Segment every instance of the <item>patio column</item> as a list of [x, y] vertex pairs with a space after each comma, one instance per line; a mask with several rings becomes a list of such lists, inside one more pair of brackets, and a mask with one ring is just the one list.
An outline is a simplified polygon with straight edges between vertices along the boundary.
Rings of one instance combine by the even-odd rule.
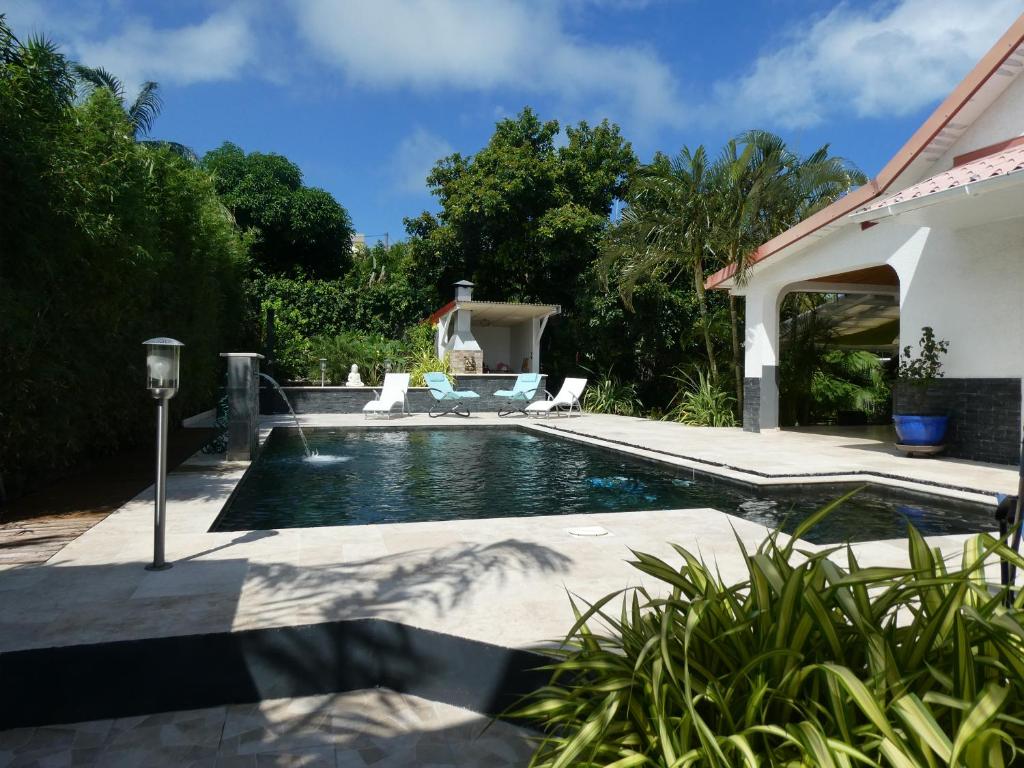
[[745, 431], [758, 432], [764, 429], [776, 429], [779, 425], [778, 392], [777, 374], [779, 354], [779, 307], [780, 289], [774, 287], [764, 288], [749, 286], [746, 292], [745, 357], [743, 425]]
[[227, 377], [228, 417], [226, 459], [230, 461], [251, 461], [255, 458], [259, 448], [259, 394], [258, 390], [259, 362], [264, 356], [256, 353], [221, 353], [221, 357], [227, 358]]

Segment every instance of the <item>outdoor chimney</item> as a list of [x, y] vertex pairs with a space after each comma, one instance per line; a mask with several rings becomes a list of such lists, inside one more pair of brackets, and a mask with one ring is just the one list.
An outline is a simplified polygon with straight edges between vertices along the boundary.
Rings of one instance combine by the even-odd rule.
[[[478, 373], [483, 371], [483, 353], [471, 330], [472, 310], [460, 306], [456, 313], [453, 333], [450, 342], [449, 358], [453, 372], [458, 373]], [[468, 302], [472, 300], [472, 293], [473, 283], [463, 280], [455, 283], [455, 302]]]

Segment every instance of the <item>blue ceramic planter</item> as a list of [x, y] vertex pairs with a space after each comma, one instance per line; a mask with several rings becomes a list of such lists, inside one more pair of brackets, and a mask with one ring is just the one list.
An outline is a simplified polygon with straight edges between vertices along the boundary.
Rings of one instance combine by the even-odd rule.
[[949, 416], [899, 415], [894, 415], [893, 420], [900, 443], [906, 445], [934, 446], [942, 444], [948, 427]]

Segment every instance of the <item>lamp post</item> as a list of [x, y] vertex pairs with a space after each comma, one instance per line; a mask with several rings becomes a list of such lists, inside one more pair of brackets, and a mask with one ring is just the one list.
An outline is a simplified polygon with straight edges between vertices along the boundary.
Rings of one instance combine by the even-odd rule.
[[321, 387], [325, 387], [325, 376], [327, 364], [326, 358], [320, 358], [319, 361], [320, 365], [321, 379]]
[[166, 496], [168, 401], [176, 394], [179, 385], [180, 353], [183, 344], [175, 339], [160, 337], [145, 341], [146, 353], [147, 387], [157, 402], [157, 429], [156, 460], [154, 554], [152, 563], [146, 566], [147, 570], [157, 571], [169, 569], [172, 565], [165, 562]]

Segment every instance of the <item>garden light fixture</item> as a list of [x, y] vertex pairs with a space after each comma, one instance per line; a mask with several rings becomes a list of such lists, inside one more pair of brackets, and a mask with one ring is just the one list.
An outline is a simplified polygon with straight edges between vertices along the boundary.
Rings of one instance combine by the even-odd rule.
[[320, 358], [319, 361], [320, 365], [321, 379], [321, 387], [325, 386], [325, 377], [327, 362], [326, 358]]
[[171, 565], [165, 562], [167, 440], [168, 424], [168, 401], [176, 394], [179, 384], [181, 342], [170, 338], [160, 337], [145, 341], [146, 353], [147, 387], [157, 402], [157, 445], [154, 520], [154, 551], [153, 562], [145, 569], [156, 571], [169, 569]]

